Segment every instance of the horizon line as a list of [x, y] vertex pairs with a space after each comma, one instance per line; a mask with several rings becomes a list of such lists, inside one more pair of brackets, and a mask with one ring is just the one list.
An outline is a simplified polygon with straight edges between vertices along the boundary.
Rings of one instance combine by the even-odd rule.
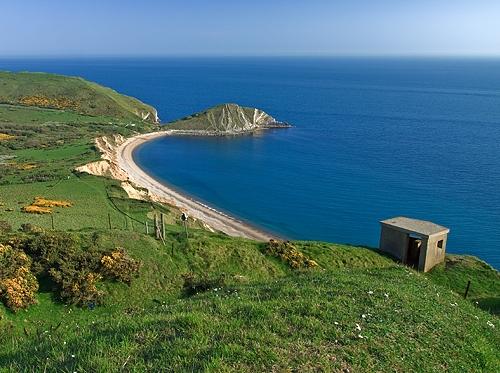
[[109, 58], [127, 58], [132, 59], [155, 58], [159, 59], [164, 58], [418, 58], [441, 59], [453, 58], [454, 59], [495, 59], [500, 58], [500, 53], [496, 54], [451, 54], [413, 53], [399, 53], [363, 54], [359, 53], [345, 54], [341, 53], [335, 54], [321, 54], [317, 53], [303, 54], [301, 53], [295, 54], [206, 54], [180, 54], [85, 54], [22, 54], [0, 55], [0, 60], [15, 59], [33, 59], [38, 58], [43, 59], [64, 58], [62, 59]]

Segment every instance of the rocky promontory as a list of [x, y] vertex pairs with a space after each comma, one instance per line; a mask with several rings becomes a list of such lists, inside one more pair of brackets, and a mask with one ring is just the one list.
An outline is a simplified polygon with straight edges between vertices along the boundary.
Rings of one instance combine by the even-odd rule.
[[216, 106], [206, 110], [169, 123], [165, 128], [189, 134], [212, 135], [230, 135], [246, 133], [261, 129], [270, 128], [281, 128], [292, 127], [287, 123], [278, 121], [270, 115], [259, 109], [240, 106], [236, 104], [229, 103]]

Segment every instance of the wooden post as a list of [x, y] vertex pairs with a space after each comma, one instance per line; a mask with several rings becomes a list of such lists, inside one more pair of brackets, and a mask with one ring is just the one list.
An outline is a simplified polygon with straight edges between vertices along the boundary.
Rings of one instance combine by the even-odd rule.
[[111, 231], [112, 227], [111, 222], [111, 217], [109, 212], [108, 214], [108, 222], [109, 228]]
[[162, 234], [162, 238], [165, 239], [165, 223], [164, 214], [162, 213], [160, 214], [161, 222]]
[[188, 240], [188, 232], [187, 225], [187, 221], [184, 221], [184, 226], [185, 230], [186, 240]]
[[464, 299], [466, 299], [468, 294], [471, 282], [469, 279], [465, 292], [464, 297]]
[[53, 231], [54, 229], [54, 217], [52, 213], [51, 215], [51, 225]]
[[161, 233], [159, 223], [159, 218], [157, 214], [155, 214], [155, 229], [156, 239], [161, 239]]

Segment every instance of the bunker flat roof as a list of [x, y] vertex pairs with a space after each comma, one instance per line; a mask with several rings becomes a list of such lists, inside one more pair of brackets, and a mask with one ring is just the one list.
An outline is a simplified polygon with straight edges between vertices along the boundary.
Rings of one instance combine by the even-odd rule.
[[380, 224], [390, 226], [398, 230], [404, 231], [408, 233], [415, 233], [420, 234], [425, 236], [429, 236], [441, 233], [449, 233], [449, 228], [444, 227], [434, 223], [427, 221], [415, 219], [404, 217], [395, 217], [390, 219], [382, 220]]

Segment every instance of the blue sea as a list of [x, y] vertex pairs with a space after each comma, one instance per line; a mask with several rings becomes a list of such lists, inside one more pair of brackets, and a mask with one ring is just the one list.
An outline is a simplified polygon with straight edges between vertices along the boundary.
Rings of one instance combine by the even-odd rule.
[[377, 247], [379, 236], [379, 220], [401, 215], [432, 221], [450, 228], [448, 252], [474, 254], [500, 269], [500, 59], [274, 58], [170, 58], [166, 59], [60, 59], [0, 60], [0, 69], [42, 71], [81, 76], [138, 98], [156, 107], [162, 120], [166, 122], [221, 103], [230, 102], [262, 109], [279, 120], [290, 122], [294, 127], [229, 138], [169, 137], [153, 141], [139, 148], [134, 155], [138, 163], [154, 177], [239, 218], [288, 238], [328, 241]]

